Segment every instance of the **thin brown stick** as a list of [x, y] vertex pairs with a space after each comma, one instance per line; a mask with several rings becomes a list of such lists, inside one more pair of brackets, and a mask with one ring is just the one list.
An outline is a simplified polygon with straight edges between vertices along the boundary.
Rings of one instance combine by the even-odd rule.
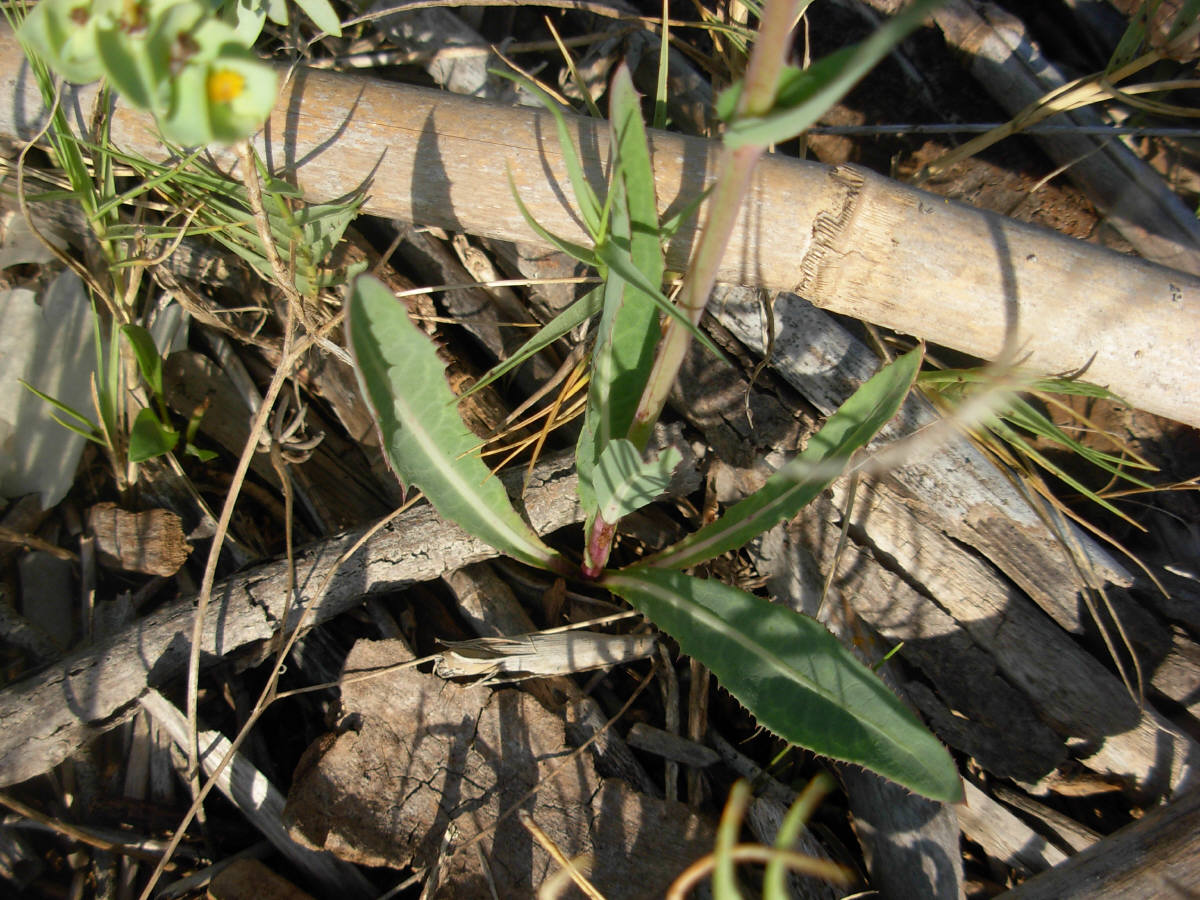
[[4, 793], [0, 793], [0, 804], [7, 807], [25, 818], [38, 823], [64, 836], [96, 848], [106, 850], [150, 862], [158, 862], [166, 858], [165, 854], [158, 854], [126, 843], [112, 841], [45, 814]]
[[518, 813], [518, 818], [521, 823], [579, 888], [586, 895], [593, 900], [605, 900], [604, 896], [597, 890], [579, 869], [575, 863], [565, 855], [554, 841], [536, 822], [526, 810], [522, 809]]

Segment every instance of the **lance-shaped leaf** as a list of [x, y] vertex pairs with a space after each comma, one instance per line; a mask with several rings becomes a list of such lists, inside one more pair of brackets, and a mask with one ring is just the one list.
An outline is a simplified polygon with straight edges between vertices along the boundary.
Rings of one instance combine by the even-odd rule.
[[626, 515], [652, 502], [665, 490], [675, 469], [683, 458], [676, 448], [667, 448], [654, 460], [646, 461], [631, 441], [620, 439], [609, 443], [601, 455], [594, 475], [593, 486], [596, 492], [599, 516], [606, 522], [615, 523]]
[[367, 275], [356, 278], [349, 298], [346, 320], [360, 388], [373, 412], [388, 459], [402, 483], [418, 486], [442, 516], [490, 545], [527, 564], [547, 569], [564, 570], [566, 565], [555, 552], [546, 546], [514, 510], [501, 482], [492, 475], [476, 453], [478, 440], [463, 424], [433, 343], [412, 324], [405, 308], [383, 284]]
[[578, 445], [577, 456], [581, 500], [590, 522], [595, 512], [595, 495], [591, 485], [593, 469], [604, 448], [612, 441], [627, 437], [639, 399], [650, 370], [659, 333], [655, 297], [626, 278], [634, 271], [655, 294], [660, 290], [665, 265], [658, 237], [658, 218], [654, 180], [638, 98], [627, 69], [622, 65], [616, 72], [611, 89], [613, 173], [608, 197], [610, 233], [597, 243], [596, 255], [613, 254], [622, 261], [624, 272], [608, 264], [602, 309], [593, 356], [585, 426]]
[[640, 566], [605, 575], [602, 582], [677, 640], [682, 651], [710, 668], [722, 686], [743, 704], [760, 723], [784, 739], [830, 758], [863, 766], [932, 799], [955, 803], [962, 799], [962, 785], [950, 754], [893, 693], [821, 624], [790, 609], [715, 581], [695, 578], [681, 573]]
[[912, 386], [922, 359], [922, 350], [918, 347], [887, 366], [860, 387], [810, 440], [806, 449], [770, 477], [758, 491], [736, 504], [715, 521], [672, 546], [648, 558], [645, 563], [665, 568], [687, 568], [736, 548], [783, 520], [793, 517], [833, 481], [854, 452], [868, 443], [896, 413]]

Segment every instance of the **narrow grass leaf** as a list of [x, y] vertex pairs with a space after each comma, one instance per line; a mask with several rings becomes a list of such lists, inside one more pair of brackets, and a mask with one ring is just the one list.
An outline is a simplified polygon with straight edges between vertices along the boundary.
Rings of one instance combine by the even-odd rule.
[[630, 513], [654, 501], [667, 487], [674, 471], [682, 460], [680, 452], [674, 448], [667, 448], [654, 460], [646, 461], [631, 441], [620, 439], [609, 443], [601, 453], [593, 479], [600, 515], [605, 522], [614, 523]]
[[[687, 568], [736, 548], [783, 520], [793, 517], [838, 476], [827, 467], [834, 461], [848, 462], [854, 452], [867, 444], [896, 413], [912, 386], [923, 355], [922, 348], [917, 348], [888, 365], [859, 388], [810, 440], [806, 449], [770, 477], [761, 489], [733, 506], [714, 522], [648, 559], [647, 564], [669, 568]], [[819, 474], [814, 477], [809, 473], [815, 468]]]
[[505, 71], [489, 69], [490, 73], [507, 79], [523, 87], [537, 97], [554, 119], [563, 162], [585, 226], [595, 242], [599, 239], [603, 230], [601, 204], [584, 171], [564, 116], [557, 103], [539, 87], [527, 78]]
[[602, 305], [602, 292], [600, 288], [595, 288], [574, 302], [541, 328], [507, 359], [496, 365], [459, 397], [460, 401], [474, 392], [491, 383], [527, 360], [538, 352], [600, 312]]
[[[862, 43], [838, 51], [814, 63], [806, 70], [788, 67], [781, 79], [774, 107], [766, 116], [734, 119], [730, 124], [723, 139], [725, 144], [732, 149], [748, 145], [767, 146], [794, 138], [810, 126], [849, 91], [866, 73], [883, 59], [902, 39], [919, 26], [929, 12], [945, 0], [918, 0], [886, 22]], [[723, 94], [718, 109], [728, 119], [736, 107], [737, 88]]]
[[603, 576], [603, 585], [621, 596], [679, 642], [682, 651], [710, 668], [722, 686], [745, 706], [763, 726], [788, 741], [835, 760], [861, 765], [931, 799], [954, 803], [963, 799], [961, 782], [953, 760], [942, 745], [892, 692], [821, 624], [790, 609], [716, 581], [695, 578], [681, 573], [639, 566]]
[[358, 276], [348, 299], [347, 324], [361, 392], [372, 409], [389, 461], [403, 484], [414, 484], [422, 490], [440, 514], [474, 536], [518, 560], [540, 568], [560, 569], [562, 560], [544, 544], [514, 510], [501, 482], [493, 476], [475, 452], [478, 440], [463, 424], [445, 377], [444, 368], [431, 341], [412, 324], [406, 309], [382, 283], [368, 276]]
[[100, 427], [87, 416], [74, 408], [39, 390], [23, 379], [17, 378], [18, 382], [27, 390], [39, 398], [75, 421], [80, 424], [72, 424], [52, 414], [52, 418], [62, 426], [96, 443], [104, 445], [104, 441], [100, 439]]
[[[805, 788], [786, 813], [777, 831], [774, 848], [784, 853], [792, 849], [803, 832], [806, 824], [824, 796], [830, 792], [835, 786], [832, 776], [825, 772], [819, 772]], [[767, 864], [763, 876], [763, 900], [790, 900], [791, 895], [787, 887], [787, 865], [780, 856], [773, 856]]]

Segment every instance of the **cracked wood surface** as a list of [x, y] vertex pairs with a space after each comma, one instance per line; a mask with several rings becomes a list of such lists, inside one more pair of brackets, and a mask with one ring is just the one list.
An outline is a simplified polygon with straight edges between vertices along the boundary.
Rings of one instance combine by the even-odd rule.
[[[1200, 358], [1200, 279], [913, 189], [855, 166], [826, 166], [769, 155], [761, 162], [719, 280], [801, 292], [818, 305], [990, 359], [1012, 338], [1032, 369], [1055, 373], [1089, 364], [1088, 375], [1142, 408], [1194, 425], [1200, 424], [1200, 371], [1177, 360]], [[585, 239], [561, 189], [566, 177], [550, 116], [394, 83], [299, 68], [285, 86], [259, 147], [272, 170], [289, 174], [313, 201], [343, 196], [370, 181], [364, 212], [505, 240], [536, 241], [509, 195], [505, 170], [510, 163], [523, 201], [545, 227], [571, 240]], [[658, 132], [651, 136], [660, 204], [675, 211], [711, 181], [720, 146], [714, 142]], [[0, 133], [26, 139], [38, 132], [42, 103], [10, 30], [0, 30]], [[118, 104], [112, 116], [112, 140], [124, 150], [160, 158], [163, 150], [147, 118]], [[607, 144], [607, 125], [571, 116], [569, 120], [590, 176], [601, 179]], [[68, 87], [62, 101], [76, 122], [88, 122], [96, 89]], [[694, 222], [682, 228], [668, 248], [668, 265], [682, 271], [697, 233]]]
[[[193, 597], [184, 597], [133, 623], [124, 631], [0, 691], [0, 786], [23, 781], [51, 769], [91, 738], [120, 723], [137, 709], [136, 701], [148, 686], [157, 686], [185, 670], [195, 605]], [[356, 605], [369, 593], [398, 589], [414, 582], [432, 580], [459, 567], [496, 555], [493, 549], [439, 518], [431, 507], [422, 503], [371, 537], [338, 571], [320, 597], [314, 595], [339, 558], [363, 532], [347, 532], [298, 552], [296, 570], [302, 609], [313, 608], [305, 624], [311, 627]], [[234, 576], [216, 585], [206, 618], [201, 665], [210, 664], [245, 645], [270, 638], [277, 632], [286, 599], [287, 567], [284, 560], [274, 560]], [[561, 458], [540, 465], [526, 495], [526, 511], [532, 526], [544, 533], [581, 520], [570, 461]], [[294, 627], [300, 611], [293, 609], [288, 627]]]
[[[518, 807], [527, 812], [568, 858], [592, 854], [591, 880], [606, 897], [661, 897], [676, 875], [712, 846], [714, 831], [711, 822], [681, 805], [637, 793], [617, 779], [602, 783], [586, 754], [570, 759], [564, 723], [525, 691], [455, 684], [410, 668], [372, 679], [348, 682], [343, 689], [342, 714], [353, 718], [357, 726], [314, 742], [298, 767], [283, 815], [294, 840], [364, 865], [437, 869], [437, 888], [425, 887], [435, 897], [489, 896], [488, 883], [500, 897], [532, 897], [557, 867], [514, 816], [500, 817]], [[346, 661], [345, 674], [385, 667], [413, 658], [401, 641], [357, 641]], [[478, 847], [486, 861], [467, 842], [482, 833]]]

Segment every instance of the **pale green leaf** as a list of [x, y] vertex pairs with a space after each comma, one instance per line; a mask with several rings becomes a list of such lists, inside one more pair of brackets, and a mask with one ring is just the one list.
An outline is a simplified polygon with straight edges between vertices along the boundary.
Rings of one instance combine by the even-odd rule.
[[389, 461], [402, 484], [418, 486], [442, 516], [497, 549], [532, 566], [559, 570], [565, 565], [557, 553], [546, 546], [514, 510], [501, 482], [494, 478], [475, 451], [479, 440], [464, 426], [445, 378], [444, 368], [431, 341], [410, 320], [406, 309], [381, 282], [369, 276], [359, 276], [352, 285], [347, 312], [348, 341], [354, 357], [360, 388], [375, 417]]
[[674, 448], [667, 448], [654, 460], [646, 461], [631, 441], [619, 439], [610, 442], [603, 450], [597, 463], [592, 482], [597, 498], [599, 514], [604, 521], [614, 524], [626, 515], [654, 501], [667, 487], [674, 471], [682, 460], [680, 452]]
[[296, 5], [300, 7], [311, 20], [324, 32], [335, 37], [341, 37], [341, 29], [338, 17], [329, 0], [295, 0]]
[[647, 563], [668, 568], [686, 568], [742, 546], [752, 538], [783, 520], [794, 516], [836, 478], [840, 470], [831, 472], [829, 466], [837, 461], [848, 462], [852, 453], [866, 444], [894, 416], [910, 390], [922, 360], [922, 351], [919, 347], [884, 368], [860, 387], [810, 440], [806, 449], [770, 477], [764, 486], [726, 511], [720, 518], [670, 547], [648, 558]]
[[604, 575], [602, 584], [621, 596], [679, 643], [681, 651], [710, 668], [722, 686], [753, 714], [758, 722], [787, 741], [836, 760], [861, 765], [933, 800], [961, 802], [962, 786], [955, 764], [945, 748], [880, 680], [819, 623], [788, 608], [712, 580], [702, 580], [678, 572], [640, 567]]

